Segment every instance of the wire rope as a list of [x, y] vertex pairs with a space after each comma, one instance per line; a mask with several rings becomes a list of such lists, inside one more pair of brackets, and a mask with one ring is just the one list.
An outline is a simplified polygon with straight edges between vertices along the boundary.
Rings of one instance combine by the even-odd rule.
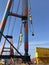
[[[18, 42], [17, 49], [18, 51], [20, 47], [22, 42], [20, 44], [20, 36], [19, 34]], [[20, 30], [20, 34], [23, 34], [22, 33], [22, 23], [21, 21]], [[17, 53], [17, 52], [16, 51], [16, 53]]]
[[[14, 22], [11, 33], [12, 36], [14, 28], [16, 22], [15, 21], [16, 21], [16, 17], [15, 17]], [[18, 44], [17, 48], [18, 50], [21, 44], [19, 44], [20, 40], [19, 42], [20, 38], [20, 36], [19, 34]], [[18, 6], [16, 12], [17, 14], [19, 9], [20, 4], [20, 0], [18, 2]], [[20, 28], [20, 34], [22, 30], [22, 22]], [[17, 52], [16, 51], [16, 53], [17, 53]]]
[[34, 36], [34, 28], [32, 18], [32, 14], [30, 13], [32, 13], [31, 9], [31, 5], [30, 0], [28, 0], [28, 8], [30, 9], [28, 9], [31, 20], [30, 31], [31, 33], [32, 31], [32, 36]]
[[[16, 19], [16, 18], [15, 16], [14, 22], [11, 33], [12, 36], [15, 25], [16, 21], [15, 23]], [[16, 12], [17, 13], [18, 13], [20, 2], [20, 0], [19, 0], [18, 5]]]

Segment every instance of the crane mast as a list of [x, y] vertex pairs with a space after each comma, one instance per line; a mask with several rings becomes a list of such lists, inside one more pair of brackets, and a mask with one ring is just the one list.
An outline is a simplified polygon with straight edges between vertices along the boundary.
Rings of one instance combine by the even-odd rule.
[[[22, 6], [23, 10], [22, 8], [23, 13], [22, 20], [23, 18], [24, 24], [24, 43], [25, 55], [28, 55], [28, 0], [22, 0], [22, 4], [23, 8]], [[3, 33], [6, 23], [7, 19], [10, 13], [11, 16], [12, 14], [11, 15], [10, 10], [12, 3], [13, 0], [8, 0], [8, 1], [4, 14], [3, 18], [0, 25], [0, 32]], [[0, 39], [1, 41], [2, 36], [0, 33]], [[26, 16], [26, 18], [24, 17], [23, 16]], [[17, 15], [16, 14], [16, 16], [17, 16]]]
[[23, 0], [22, 3], [23, 8], [22, 6], [23, 9], [22, 12], [23, 10], [23, 16], [26, 16], [27, 18], [25, 19], [23, 19], [24, 25], [24, 45], [25, 55], [28, 55], [28, 6], [28, 0]]
[[[8, 2], [6, 6], [6, 7], [3, 18], [0, 25], [0, 42], [2, 37], [2, 36], [10, 43], [11, 47], [10, 46], [12, 52], [13, 47], [18, 53], [19, 54], [21, 55], [19, 56], [14, 56], [16, 57], [20, 58], [19, 57], [23, 59], [23, 60], [27, 62], [30, 61], [30, 57], [28, 53], [28, 0], [22, 0], [22, 15], [17, 14], [12, 12], [10, 12], [10, 10], [13, 0], [8, 0]], [[21, 18], [22, 20], [23, 25], [24, 23], [24, 49], [25, 53], [24, 56], [15, 48], [13, 44], [11, 44], [11, 42], [5, 37], [3, 33], [6, 23], [8, 16], [12, 16]], [[22, 39], [22, 35], [21, 34], [21, 38], [20, 41]], [[1, 56], [0, 55], [0, 57], [1, 57]], [[3, 56], [2, 55], [2, 57], [3, 57]], [[6, 55], [6, 57], [7, 57], [7, 56]]]

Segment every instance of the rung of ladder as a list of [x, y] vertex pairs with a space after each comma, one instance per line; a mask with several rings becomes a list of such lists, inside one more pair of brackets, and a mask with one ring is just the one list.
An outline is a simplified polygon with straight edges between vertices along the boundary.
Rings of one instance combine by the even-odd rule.
[[4, 47], [4, 49], [11, 49], [8, 47]]
[[9, 51], [5, 50], [2, 52], [11, 52]]
[[14, 38], [12, 36], [6, 35], [7, 38]]

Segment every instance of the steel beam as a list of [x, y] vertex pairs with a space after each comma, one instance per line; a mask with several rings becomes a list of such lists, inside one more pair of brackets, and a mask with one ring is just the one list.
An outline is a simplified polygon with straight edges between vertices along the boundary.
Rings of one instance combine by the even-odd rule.
[[14, 13], [11, 12], [9, 15], [10, 16], [12, 16], [24, 19], [26, 20], [28, 18], [25, 16]]
[[[0, 31], [3, 33], [6, 23], [10, 10], [13, 0], [8, 0], [6, 7], [3, 18], [2, 19], [0, 26]], [[2, 35], [0, 33], [0, 42], [1, 40]]]
[[28, 0], [22, 0], [22, 4], [23, 8], [22, 6], [23, 10], [22, 8], [23, 12], [24, 13], [22, 13], [24, 17], [25, 15], [27, 18], [26, 20], [23, 20], [24, 24], [24, 45], [25, 55], [28, 56], [28, 4]]

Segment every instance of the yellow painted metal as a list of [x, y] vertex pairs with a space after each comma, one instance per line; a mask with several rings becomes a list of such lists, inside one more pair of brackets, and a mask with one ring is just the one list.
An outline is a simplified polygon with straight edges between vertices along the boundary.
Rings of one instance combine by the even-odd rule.
[[37, 64], [49, 64], [49, 58], [48, 57], [46, 58], [36, 58]]
[[22, 36], [23, 36], [21, 32], [20, 34], [20, 42], [22, 42]]
[[37, 47], [36, 50], [36, 57], [49, 57], [49, 48], [41, 48]]
[[44, 48], [36, 47], [36, 58], [37, 64], [49, 64], [49, 48]]

